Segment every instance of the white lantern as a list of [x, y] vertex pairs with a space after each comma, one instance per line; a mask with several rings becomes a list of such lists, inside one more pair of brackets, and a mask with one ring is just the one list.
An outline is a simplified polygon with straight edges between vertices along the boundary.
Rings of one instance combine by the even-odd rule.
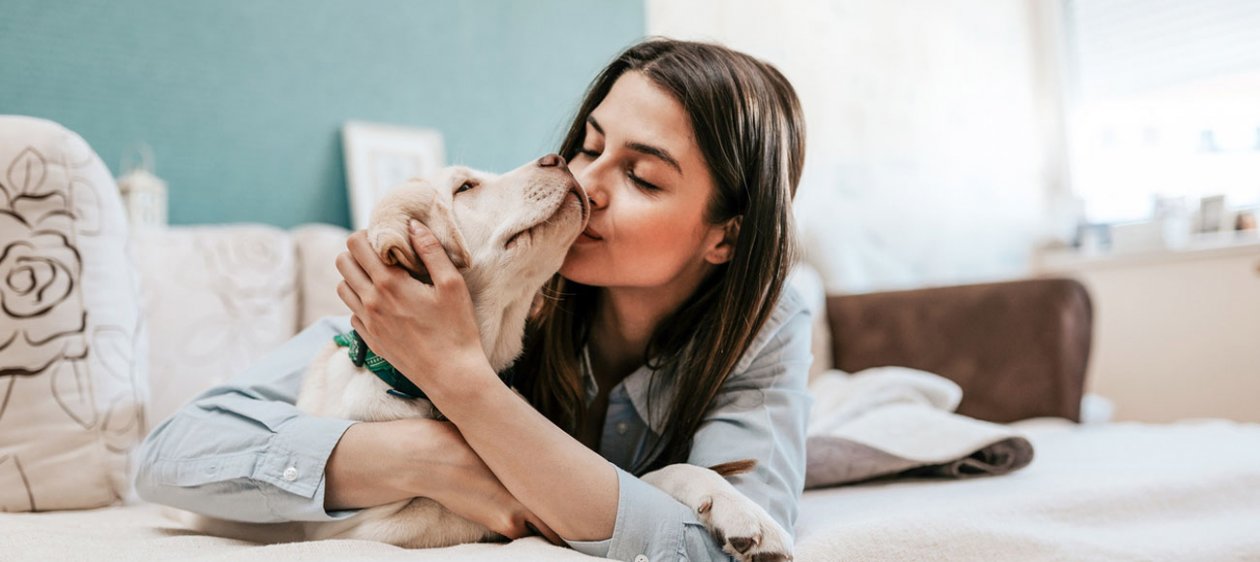
[[139, 150], [141, 157], [140, 167], [123, 165], [130, 168], [122, 177], [117, 180], [126, 213], [132, 230], [149, 229], [163, 229], [167, 224], [167, 184], [153, 173], [153, 157], [151, 149], [146, 145], [142, 145]]

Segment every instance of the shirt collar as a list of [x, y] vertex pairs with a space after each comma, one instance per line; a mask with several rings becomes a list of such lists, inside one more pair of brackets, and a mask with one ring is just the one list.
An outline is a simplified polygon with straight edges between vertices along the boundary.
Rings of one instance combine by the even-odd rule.
[[[655, 371], [644, 364], [612, 389], [610, 394], [617, 392], [618, 387], [623, 387], [638, 415], [657, 436], [663, 435], [673, 386], [669, 381], [659, 380], [654, 385], [649, 385]], [[748, 370], [754, 360], [793, 315], [806, 308], [803, 299], [796, 289], [790, 285], [785, 285], [779, 299], [766, 322], [735, 366], [730, 378]], [[590, 367], [589, 345], [583, 346], [581, 363], [587, 404], [591, 402], [600, 390]], [[651, 396], [649, 397], [649, 386], [651, 386]]]
[[[652, 397], [648, 396], [650, 379], [655, 371], [644, 364], [610, 390], [610, 396], [620, 388], [625, 392], [638, 415], [655, 434], [662, 435], [666, 421], [670, 386], [659, 380], [652, 388]], [[599, 392], [599, 386], [590, 367], [589, 345], [583, 347], [581, 366], [584, 382], [586, 401], [589, 406]], [[649, 401], [652, 407], [649, 409]]]

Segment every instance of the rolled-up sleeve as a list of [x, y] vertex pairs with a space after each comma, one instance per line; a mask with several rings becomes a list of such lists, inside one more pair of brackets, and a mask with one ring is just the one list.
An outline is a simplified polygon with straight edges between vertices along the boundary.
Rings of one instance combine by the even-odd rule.
[[[806, 425], [813, 399], [807, 392], [808, 372], [812, 360], [810, 314], [793, 294], [790, 301], [775, 311], [780, 315], [771, 333], [763, 335], [762, 344], [752, 346], [750, 361], [743, 361], [719, 392], [714, 405], [696, 433], [688, 463], [704, 467], [748, 458], [758, 461], [751, 472], [727, 477], [734, 487], [765, 510], [793, 537], [799, 499], [804, 487]], [[622, 560], [689, 560], [730, 560], [690, 508], [660, 490], [618, 468], [619, 500], [613, 535], [604, 541], [570, 542], [571, 547], [587, 554]]]
[[299, 411], [295, 405], [305, 371], [320, 349], [336, 334], [349, 330], [348, 317], [326, 317], [316, 322], [228, 382], [205, 391], [155, 428], [139, 446], [134, 484], [141, 499], [219, 518], [250, 522], [325, 521], [350, 517], [356, 510], [327, 512], [324, 508], [324, 469], [329, 456], [352, 420], [309, 415]]

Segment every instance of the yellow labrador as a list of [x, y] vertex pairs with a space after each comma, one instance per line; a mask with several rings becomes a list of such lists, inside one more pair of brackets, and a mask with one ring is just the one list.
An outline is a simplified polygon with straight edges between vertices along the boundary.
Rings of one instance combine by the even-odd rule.
[[[432, 178], [411, 180], [390, 192], [373, 211], [367, 235], [371, 245], [386, 263], [401, 265], [423, 280], [428, 275], [411, 246], [407, 223], [414, 217], [433, 231], [464, 276], [473, 301], [485, 351], [494, 370], [503, 371], [521, 352], [525, 324], [535, 297], [545, 281], [559, 269], [570, 245], [585, 228], [591, 212], [586, 194], [571, 175], [561, 156], [552, 154], [500, 176], [461, 167], [448, 167]], [[240, 523], [195, 516], [187, 522], [203, 532], [261, 542], [339, 538], [374, 540], [410, 548], [435, 547], [503, 538], [479, 524], [459, 517], [429, 498], [415, 498], [363, 510], [350, 518], [334, 522], [300, 522], [277, 524]], [[772, 560], [790, 558], [790, 536], [761, 508], [737, 492], [722, 476], [747, 470], [753, 465], [747, 461], [706, 468], [683, 464], [671, 465], [643, 477], [696, 511], [732, 555], [742, 559]], [[437, 413], [427, 399], [398, 399], [397, 388], [353, 362], [346, 348], [330, 343], [315, 359], [305, 377], [296, 406], [310, 414], [368, 421], [383, 421], [414, 417], [434, 417]]]

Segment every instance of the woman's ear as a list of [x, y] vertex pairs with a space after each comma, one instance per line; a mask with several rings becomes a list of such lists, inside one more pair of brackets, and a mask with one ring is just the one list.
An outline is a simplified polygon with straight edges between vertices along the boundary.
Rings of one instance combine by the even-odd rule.
[[742, 220], [742, 214], [729, 219], [720, 229], [715, 228], [711, 233], [712, 242], [705, 253], [705, 260], [711, 264], [718, 265], [728, 262], [733, 256], [737, 241]]

